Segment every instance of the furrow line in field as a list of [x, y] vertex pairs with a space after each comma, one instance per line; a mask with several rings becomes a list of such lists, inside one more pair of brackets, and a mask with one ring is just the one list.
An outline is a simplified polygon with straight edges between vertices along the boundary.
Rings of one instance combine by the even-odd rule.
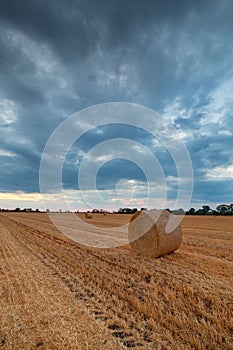
[[[229, 327], [227, 320], [230, 309], [222, 304], [221, 298], [213, 296], [208, 298], [208, 290], [204, 291], [206, 287], [205, 277], [198, 266], [199, 272], [188, 260], [182, 264], [182, 250], [177, 254], [163, 258], [158, 262], [134, 257], [127, 252], [119, 251], [97, 251], [93, 249], [81, 247], [68, 241], [64, 245], [59, 241], [47, 239], [46, 234], [42, 235], [39, 230], [30, 230], [27, 225], [25, 227], [12, 223], [16, 230], [16, 236], [22, 240], [27, 247], [28, 243], [33, 253], [43, 261], [52, 272], [58, 275], [77, 298], [83, 301], [90, 313], [94, 314], [96, 318], [101, 317], [104, 327], [111, 327], [116, 338], [121, 338], [128, 342], [126, 346], [130, 347], [134, 345], [133, 340], [139, 339], [144, 349], [149, 349], [151, 345], [156, 347], [157, 344], [153, 337], [153, 329], [163, 330], [163, 336], [169, 349], [169, 339], [180, 339], [179, 330], [188, 333], [174, 349], [185, 349], [192, 340], [192, 334], [188, 336], [190, 332], [188, 325], [192, 326], [197, 321], [199, 335], [194, 335], [201, 345], [202, 336], [209, 332], [213, 342], [215, 341], [222, 345], [221, 349], [227, 349], [220, 337], [210, 331], [216, 328], [215, 324], [219, 315], [224, 316], [222, 321]], [[192, 277], [195, 281], [193, 286], [187, 286], [180, 278], [187, 268], [194, 269]], [[135, 275], [133, 289], [135, 295], [131, 297], [127, 289], [127, 284], [130, 280], [126, 268], [132, 264], [133, 268], [131, 273]], [[229, 345], [229, 337], [225, 331], [221, 334]], [[151, 334], [151, 324], [150, 315], [152, 311], [154, 321]], [[148, 287], [145, 283], [143, 277], [148, 277]], [[156, 284], [156, 277], [164, 276]], [[174, 315], [179, 304], [179, 313]], [[143, 298], [147, 290], [146, 303]], [[154, 313], [153, 306], [159, 308]], [[187, 324], [183, 330], [179, 328]], [[163, 321], [163, 316], [166, 312], [166, 317]], [[154, 284], [150, 290], [150, 283]], [[183, 322], [179, 317], [184, 317]], [[158, 317], [155, 313], [160, 312]], [[139, 265], [143, 263], [143, 268]], [[168, 323], [169, 318], [172, 323]]]
[[[104, 306], [101, 299], [103, 298], [106, 303], [108, 298], [109, 300], [105, 312], [110, 311], [114, 317], [115, 322], [117, 311], [113, 309], [113, 303], [114, 299], [113, 296], [116, 295], [116, 300], [119, 300], [120, 295], [116, 293], [112, 287], [110, 289], [106, 288], [106, 283], [111, 282], [111, 279], [106, 280], [105, 277], [105, 283], [101, 287], [102, 293], [102, 297], [98, 289], [97, 293], [94, 294], [95, 287], [97, 279], [92, 280], [90, 273], [85, 265], [81, 272], [83, 274], [87, 270], [88, 273], [84, 276], [82, 275], [84, 292], [86, 295], [88, 302], [88, 308], [90, 309], [91, 300], [93, 299], [95, 301], [92, 307], [96, 308], [96, 304], [101, 303], [101, 310], [104, 310]], [[45, 256], [43, 253], [41, 257], [43, 262], [43, 263], [47, 264], [50, 269], [53, 268], [54, 270], [54, 265], [61, 264], [61, 268], [66, 270], [62, 273], [60, 271], [60, 266], [56, 271], [60, 276], [65, 281], [69, 288], [74, 288], [78, 283], [73, 283], [74, 277], [69, 271], [71, 265], [64, 260], [60, 260], [62, 257], [56, 254], [57, 261], [54, 263], [54, 252], [51, 253], [50, 251], [45, 249]], [[134, 339], [140, 338], [140, 328], [139, 330], [139, 335], [128, 333], [124, 329], [124, 333], [122, 330], [117, 332], [116, 336], [122, 337], [123, 341], [123, 344], [128, 344], [128, 347], [133, 347], [133, 343], [132, 339], [127, 341], [127, 338], [134, 336]], [[131, 314], [133, 310], [129, 309], [125, 314], [126, 315]], [[147, 343], [152, 341], [146, 333], [146, 335]], [[99, 316], [102, 320], [106, 321], [105, 318], [110, 318], [106, 316]], [[45, 258], [48, 260], [49, 256], [52, 256], [52, 261], [47, 261], [45, 263]], [[137, 315], [137, 324], [139, 322], [141, 317], [138, 317], [140, 315]], [[78, 285], [80, 286], [80, 275], [79, 273]], [[118, 323], [122, 322], [121, 318]], [[126, 322], [127, 319], [122, 321]], [[38, 250], [36, 254], [38, 255]], [[124, 309], [126, 306], [124, 304]], [[96, 311], [94, 309], [94, 314]], [[135, 332], [135, 328], [134, 328], [134, 334]], [[88, 284], [88, 289], [87, 286], [87, 282]], [[111, 295], [108, 293], [111, 292]], [[98, 315], [98, 309], [97, 312]], [[132, 328], [132, 322], [131, 325]]]

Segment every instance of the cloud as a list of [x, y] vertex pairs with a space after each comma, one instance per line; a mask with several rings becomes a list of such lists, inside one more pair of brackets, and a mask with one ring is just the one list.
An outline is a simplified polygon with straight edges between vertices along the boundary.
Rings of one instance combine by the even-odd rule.
[[17, 108], [16, 104], [12, 101], [7, 99], [1, 99], [0, 102], [0, 126], [3, 127], [7, 127], [14, 123], [16, 121], [17, 117]]
[[217, 181], [232, 180], [233, 178], [233, 165], [229, 165], [227, 166], [221, 166], [215, 167], [211, 169], [207, 170], [206, 175], [205, 175], [207, 179], [213, 181]]
[[228, 130], [221, 130], [217, 133], [220, 135], [227, 136], [233, 136], [233, 133]]
[[[50, 135], [61, 122], [77, 111], [95, 104], [114, 101], [135, 102], [159, 111], [162, 117], [174, 126], [190, 152], [195, 172], [195, 184], [194, 199], [200, 200], [199, 188], [203, 199], [213, 200], [214, 196], [219, 199], [217, 191], [212, 192], [202, 185], [202, 180], [211, 180], [219, 167], [226, 170], [232, 162], [232, 138], [233, 134], [232, 119], [232, 95], [233, 83], [232, 76], [233, 44], [232, 5], [232, 1], [173, 1], [169, 3], [154, 1], [112, 1], [88, 2], [80, 0], [67, 2], [63, 0], [58, 3], [53, 0], [34, 3], [23, 0], [19, 3], [2, 0], [0, 6], [0, 150], [1, 171], [0, 175], [1, 191], [22, 191], [27, 194], [39, 191], [38, 174], [41, 154]], [[64, 165], [64, 185], [71, 190], [75, 188], [77, 171], [83, 156], [98, 143], [116, 136], [134, 139], [154, 152], [162, 166], [166, 177], [170, 176], [170, 194], [174, 195], [176, 189], [174, 168], [168, 153], [157, 141], [139, 131], [124, 129], [119, 125], [116, 131], [107, 126], [94, 130], [80, 140], [79, 144], [70, 151]], [[99, 186], [102, 190], [111, 189], [122, 176], [128, 180], [135, 174], [134, 180], [144, 181], [142, 173], [129, 165], [120, 162], [108, 166], [98, 175]], [[109, 156], [103, 153], [93, 160], [108, 162]], [[144, 156], [144, 149], [138, 147], [130, 149]], [[118, 155], [114, 148], [111, 153], [112, 159]], [[76, 128], [80, 130], [85, 126], [80, 124]], [[219, 183], [219, 194], [222, 189]]]

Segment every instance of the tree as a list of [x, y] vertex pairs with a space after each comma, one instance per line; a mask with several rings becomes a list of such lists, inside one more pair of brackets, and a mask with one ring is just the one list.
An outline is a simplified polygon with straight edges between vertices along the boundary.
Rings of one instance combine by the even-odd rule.
[[231, 204], [229, 205], [230, 215], [233, 215], [233, 204]]
[[188, 212], [187, 210], [187, 215], [195, 215], [196, 211], [195, 208], [190, 208]]
[[206, 215], [211, 211], [209, 210], [211, 210], [209, 206], [208, 205], [204, 205], [202, 206], [203, 214]]
[[216, 208], [216, 209], [220, 214], [221, 215], [228, 215], [231, 210], [230, 206], [226, 204], [220, 204], [222, 205], [218, 205]]
[[184, 209], [180, 208], [178, 210], [174, 210], [171, 212], [175, 215], [185, 215], [185, 213]]

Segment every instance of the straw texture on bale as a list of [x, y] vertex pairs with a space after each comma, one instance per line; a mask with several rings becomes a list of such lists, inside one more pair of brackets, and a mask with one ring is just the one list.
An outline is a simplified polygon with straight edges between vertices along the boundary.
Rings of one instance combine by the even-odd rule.
[[172, 252], [178, 249], [181, 243], [182, 239], [182, 234], [181, 229], [177, 222], [177, 218], [166, 210], [155, 210], [151, 211], [143, 211], [135, 213], [131, 219], [129, 224], [128, 231], [128, 235], [129, 241], [134, 252], [138, 254], [147, 258], [156, 258], [161, 256]]
[[93, 217], [92, 213], [88, 212], [85, 214], [86, 219], [87, 218], [92, 218]]

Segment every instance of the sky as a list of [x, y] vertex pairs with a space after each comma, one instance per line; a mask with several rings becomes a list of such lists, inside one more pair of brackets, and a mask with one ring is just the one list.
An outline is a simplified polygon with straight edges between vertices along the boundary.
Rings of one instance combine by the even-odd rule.
[[[166, 184], [166, 196], [162, 193], [158, 167], [155, 172], [151, 193], [152, 203], [150, 207], [160, 208], [162, 204], [173, 209], [178, 192], [178, 175], [168, 147], [157, 143], [156, 137], [141, 129], [119, 123], [102, 125], [100, 115], [100, 125], [82, 134], [66, 152], [62, 169], [62, 183], [65, 194], [47, 186], [47, 193], [41, 194], [39, 172], [42, 154], [52, 133], [73, 114], [95, 105], [113, 102], [121, 102], [144, 106], [158, 113], [154, 124], [165, 122], [174, 128], [174, 134], [181, 136], [191, 160], [193, 172], [193, 192], [189, 205], [199, 209], [202, 205], [210, 205], [213, 209], [219, 204], [233, 202], [233, 42], [233, 4], [232, 0], [162, 1], [117, 0], [101, 1], [62, 0], [20, 1], [2, 0], [0, 6], [0, 208], [30, 207], [42, 209], [50, 203], [51, 209], [64, 209], [61, 199], [65, 197], [72, 210], [100, 207], [112, 210], [122, 207], [143, 207], [148, 205], [147, 175], [134, 159], [144, 158], [145, 167], [150, 163], [148, 149], [160, 164]], [[86, 183], [81, 190], [78, 178], [83, 159], [90, 163], [84, 175]], [[123, 148], [115, 146], [116, 138], [128, 140], [126, 156]], [[96, 187], [89, 180], [92, 176], [94, 163], [101, 165], [96, 175]], [[109, 140], [113, 140], [95, 154], [94, 147]], [[78, 121], [75, 129], [78, 133], [84, 127]], [[42, 203], [45, 195], [50, 202]], [[58, 156], [55, 148], [53, 156]], [[52, 167], [47, 170], [52, 174]]]

